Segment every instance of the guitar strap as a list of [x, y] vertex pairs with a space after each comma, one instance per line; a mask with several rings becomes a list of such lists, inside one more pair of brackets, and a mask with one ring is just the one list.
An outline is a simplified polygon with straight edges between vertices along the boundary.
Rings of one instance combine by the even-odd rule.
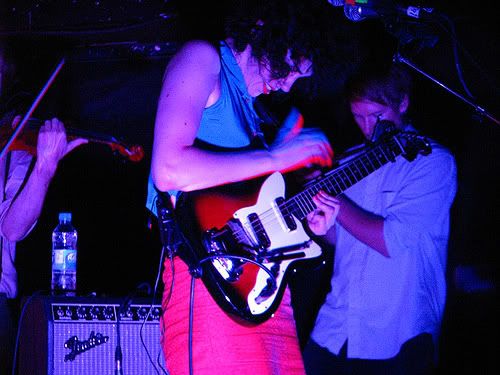
[[158, 220], [158, 224], [160, 232], [160, 238], [163, 245], [171, 252], [176, 253], [176, 250], [180, 243], [179, 239], [178, 230], [175, 220], [174, 214], [174, 210], [170, 194], [167, 192], [162, 192], [157, 189], [157, 197], [156, 201]]
[[157, 189], [157, 193], [156, 204], [158, 225], [162, 246], [167, 250], [169, 259], [179, 255], [184, 262], [188, 265], [191, 274], [196, 277], [201, 277], [200, 262], [200, 258], [191, 247], [188, 241], [186, 241], [178, 224], [171, 196], [168, 192], [162, 192]]
[[267, 105], [265, 105], [261, 99], [257, 97], [254, 101], [253, 104], [254, 109], [258, 116], [260, 120], [256, 133], [252, 140], [252, 143], [255, 148], [263, 148], [267, 149], [272, 141], [276, 135], [280, 126], [280, 121], [276, 118], [275, 114], [270, 111]]

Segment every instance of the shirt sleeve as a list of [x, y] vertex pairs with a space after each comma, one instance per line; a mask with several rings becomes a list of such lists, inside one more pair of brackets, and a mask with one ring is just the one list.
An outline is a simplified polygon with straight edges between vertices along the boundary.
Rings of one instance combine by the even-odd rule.
[[420, 241], [447, 242], [449, 231], [449, 218], [451, 206], [456, 193], [456, 165], [453, 155], [441, 146], [434, 145], [431, 155], [421, 156], [411, 162], [402, 159], [403, 166], [397, 170], [397, 174], [393, 175], [393, 181], [397, 181], [398, 189], [394, 190], [392, 200], [387, 206], [384, 225], [384, 237], [391, 257], [396, 256], [401, 252], [417, 248]]
[[3, 199], [0, 205], [0, 234], [3, 238], [2, 228], [2, 224], [6, 214], [13, 200], [25, 182], [33, 158], [29, 153], [22, 151], [12, 151], [10, 154], [10, 159], [6, 166], [5, 176], [0, 176], [1, 179], [6, 179], [2, 185], [4, 186]]

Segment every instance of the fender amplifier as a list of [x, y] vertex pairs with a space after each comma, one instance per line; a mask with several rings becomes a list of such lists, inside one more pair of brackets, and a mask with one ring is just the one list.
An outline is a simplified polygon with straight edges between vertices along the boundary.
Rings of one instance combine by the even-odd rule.
[[122, 354], [121, 367], [124, 374], [131, 375], [165, 374], [165, 364], [161, 350], [159, 321], [162, 306], [153, 304], [146, 299], [129, 299], [125, 305], [125, 298], [119, 299], [83, 297], [37, 296], [25, 301], [25, 315], [20, 323], [21, 329], [18, 363], [19, 375], [97, 375], [118, 373], [116, 352], [119, 341]]

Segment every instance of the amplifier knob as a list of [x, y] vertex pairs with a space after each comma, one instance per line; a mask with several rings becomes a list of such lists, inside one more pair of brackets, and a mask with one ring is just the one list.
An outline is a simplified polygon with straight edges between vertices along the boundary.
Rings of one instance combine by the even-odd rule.
[[147, 316], [148, 312], [148, 308], [146, 307], [141, 307], [138, 312], [138, 317], [139, 315], [140, 319], [144, 319]]
[[156, 320], [160, 318], [161, 313], [161, 309], [158, 307], [156, 307], [152, 309], [151, 315], [154, 320]]
[[95, 306], [91, 308], [90, 312], [91, 318], [95, 320], [98, 319], [99, 315], [100, 312], [98, 307], [96, 306]]
[[56, 314], [59, 318], [62, 318], [65, 314], [65, 313], [62, 307], [58, 306], [60, 307], [57, 307]]
[[107, 308], [106, 306], [104, 313], [104, 317], [107, 319], [113, 319], [114, 317], [114, 310], [112, 306], [108, 306]]
[[87, 315], [87, 312], [85, 307], [83, 306], [79, 306], [77, 310], [77, 317], [82, 320], [86, 319]]

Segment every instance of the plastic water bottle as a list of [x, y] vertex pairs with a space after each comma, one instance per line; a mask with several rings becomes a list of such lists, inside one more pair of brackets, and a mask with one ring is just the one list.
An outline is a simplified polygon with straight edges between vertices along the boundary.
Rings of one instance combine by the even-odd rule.
[[76, 295], [77, 256], [77, 232], [72, 223], [72, 217], [71, 213], [59, 213], [59, 223], [53, 231], [52, 236], [52, 269], [51, 290], [53, 294]]

